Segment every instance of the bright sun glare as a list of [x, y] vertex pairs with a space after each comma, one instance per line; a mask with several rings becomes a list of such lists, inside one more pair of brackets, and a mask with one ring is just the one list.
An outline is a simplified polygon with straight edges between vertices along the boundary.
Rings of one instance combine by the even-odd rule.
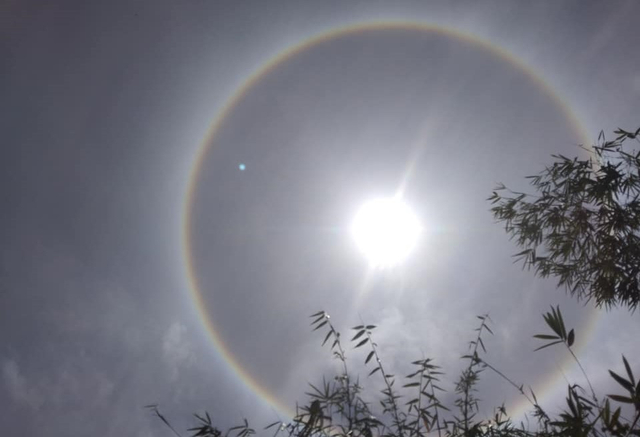
[[373, 200], [363, 205], [355, 216], [351, 229], [354, 238], [357, 245], [373, 267], [382, 268], [389, 268], [400, 264], [407, 258], [414, 248], [422, 229], [417, 217], [406, 204], [395, 198]]

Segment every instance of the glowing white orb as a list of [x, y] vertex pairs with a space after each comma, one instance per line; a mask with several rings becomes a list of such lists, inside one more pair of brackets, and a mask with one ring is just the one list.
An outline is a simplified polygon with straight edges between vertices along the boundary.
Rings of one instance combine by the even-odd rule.
[[382, 268], [393, 267], [403, 262], [411, 253], [417, 242], [422, 230], [418, 219], [408, 206], [398, 199], [377, 199], [364, 204], [357, 213], [351, 227], [352, 234], [358, 247], [368, 260], [372, 266]]

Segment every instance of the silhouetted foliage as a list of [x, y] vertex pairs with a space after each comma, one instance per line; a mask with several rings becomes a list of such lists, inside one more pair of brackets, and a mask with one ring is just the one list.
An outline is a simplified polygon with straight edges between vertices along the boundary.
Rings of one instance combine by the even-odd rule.
[[559, 286], [563, 286], [579, 299], [595, 300], [595, 305], [609, 307], [619, 305], [635, 310], [640, 302], [639, 278], [640, 268], [640, 151], [626, 150], [624, 146], [639, 141], [640, 129], [630, 132], [618, 129], [614, 140], [608, 142], [601, 133], [598, 144], [589, 149], [583, 148], [589, 155], [587, 159], [571, 158], [554, 154], [555, 162], [539, 174], [528, 178], [536, 194], [528, 194], [512, 191], [500, 184], [489, 199], [494, 205], [491, 210], [495, 218], [504, 225], [507, 232], [522, 250], [514, 256], [542, 277], [553, 276], [559, 278]]
[[[323, 331], [323, 346], [327, 345], [335, 358], [341, 363], [341, 372], [329, 380], [322, 378], [322, 384], [309, 384], [309, 404], [296, 409], [296, 415], [287, 421], [277, 421], [265, 427], [273, 436], [302, 437], [425, 437], [429, 436], [448, 437], [623, 437], [640, 436], [640, 387], [626, 358], [622, 357], [625, 376], [610, 370], [610, 375], [623, 390], [623, 394], [608, 394], [604, 400], [599, 398], [573, 349], [577, 333], [572, 329], [567, 329], [559, 307], [552, 307], [543, 317], [550, 331], [533, 337], [547, 342], [535, 350], [561, 344], [570, 354], [582, 372], [589, 389], [588, 393], [578, 384], [568, 384], [565, 410], [552, 415], [542, 408], [531, 388], [517, 383], [487, 361], [483, 335], [492, 334], [488, 315], [477, 316], [480, 322], [468, 351], [460, 357], [468, 363], [455, 382], [455, 398], [452, 405], [444, 405], [438, 396], [444, 391], [439, 384], [444, 372], [430, 357], [412, 362], [414, 371], [404, 377], [404, 384], [395, 385], [397, 379], [383, 364], [381, 351], [374, 338], [375, 325], [362, 324], [352, 328], [354, 332], [350, 340], [354, 349], [368, 348], [363, 364], [369, 368], [367, 378], [381, 378], [383, 388], [377, 397], [365, 389], [349, 371], [344, 345], [328, 314], [323, 311], [311, 315], [313, 331]], [[557, 155], [554, 163], [540, 174], [529, 178], [538, 195], [519, 194], [501, 186], [492, 194], [493, 213], [523, 250], [515, 256], [542, 276], [558, 276], [559, 283], [579, 298], [594, 299], [597, 306], [625, 305], [634, 310], [640, 302], [638, 275], [640, 271], [640, 153], [623, 151], [623, 142], [638, 139], [639, 129], [634, 133], [618, 130], [616, 140], [606, 141], [601, 134], [600, 144], [587, 151], [591, 156], [584, 160]], [[504, 406], [497, 406], [492, 417], [479, 418], [477, 384], [484, 370], [493, 371], [531, 404], [530, 416], [537, 420], [533, 427], [513, 423]], [[192, 437], [249, 437], [257, 432], [246, 421], [223, 432], [215, 426], [209, 414], [195, 415], [198, 424], [189, 430]], [[156, 405], [148, 405], [153, 413], [176, 435], [180, 436]], [[625, 418], [622, 407], [613, 407], [612, 403], [626, 405], [633, 417]]]
[[[540, 346], [537, 350], [561, 343], [570, 353], [581, 370], [590, 388], [588, 397], [580, 385], [572, 384], [567, 387], [566, 409], [551, 417], [540, 405], [532, 389], [516, 383], [482, 357], [487, 352], [482, 338], [485, 333], [492, 334], [488, 315], [478, 316], [480, 321], [475, 338], [469, 344], [469, 351], [460, 358], [469, 362], [455, 383], [455, 398], [453, 402], [456, 412], [441, 403], [438, 393], [445, 391], [438, 385], [443, 372], [430, 358], [413, 361], [414, 371], [405, 377], [405, 382], [401, 388], [395, 387], [396, 377], [388, 373], [383, 365], [379, 349], [373, 338], [374, 325], [359, 325], [352, 328], [355, 332], [351, 340], [354, 349], [369, 347], [364, 363], [371, 368], [367, 377], [380, 377], [384, 384], [377, 401], [379, 408], [365, 399], [363, 386], [350, 375], [340, 334], [331, 323], [329, 315], [323, 311], [311, 315], [313, 330], [325, 329], [323, 345], [331, 342], [329, 347], [335, 359], [341, 362], [342, 372], [330, 380], [323, 379], [321, 385], [309, 384], [309, 405], [299, 408], [292, 420], [271, 422], [264, 430], [273, 430], [272, 436], [304, 437], [423, 437], [438, 435], [438, 437], [560, 437], [565, 436], [588, 437], [621, 437], [640, 436], [640, 387], [626, 358], [622, 357], [626, 376], [610, 371], [610, 375], [624, 390], [625, 394], [609, 394], [604, 402], [599, 399], [572, 348], [576, 335], [574, 330], [566, 328], [560, 309], [552, 307], [543, 317], [551, 332], [533, 336], [550, 342]], [[478, 399], [475, 393], [481, 373], [488, 368], [511, 385], [532, 405], [531, 416], [538, 421], [533, 429], [513, 423], [503, 405], [496, 407], [494, 417], [478, 418]], [[245, 418], [240, 426], [231, 427], [224, 433], [214, 426], [209, 413], [196, 416], [198, 426], [191, 428], [191, 437], [249, 437], [256, 433]], [[634, 418], [624, 418], [621, 407], [613, 408], [610, 401], [631, 405]], [[149, 405], [153, 412], [175, 435], [179, 435], [155, 405]]]

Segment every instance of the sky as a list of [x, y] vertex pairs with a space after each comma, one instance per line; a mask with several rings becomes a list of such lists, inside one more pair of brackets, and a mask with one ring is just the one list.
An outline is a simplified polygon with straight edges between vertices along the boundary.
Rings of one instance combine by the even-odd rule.
[[[347, 339], [351, 327], [362, 322], [378, 325], [374, 334], [389, 373], [407, 374], [409, 361], [429, 357], [449, 370], [441, 385], [451, 390], [479, 314], [490, 314], [494, 335], [485, 338], [487, 361], [520, 383], [532, 386], [544, 407], [561, 406], [568, 381], [585, 384], [566, 351], [552, 348], [533, 353], [539, 343], [530, 336], [546, 331], [540, 314], [559, 304], [569, 327], [576, 327], [576, 351], [599, 394], [615, 392], [606, 369], [622, 370], [621, 353], [639, 370], [638, 315], [622, 310], [598, 311], [571, 298], [551, 280], [539, 280], [511, 260], [515, 247], [491, 216], [486, 199], [498, 182], [524, 189], [524, 176], [540, 172], [556, 153], [580, 156], [579, 144], [593, 144], [601, 130], [612, 137], [614, 128], [640, 128], [639, 2], [562, 2], [347, 0], [279, 1], [146, 0], [101, 2], [50, 2], [7, 0], [0, 7], [0, 96], [2, 143], [0, 173], [0, 428], [8, 435], [99, 436], [163, 436], [171, 433], [143, 407], [156, 403], [180, 431], [192, 425], [191, 413], [207, 410], [222, 429], [247, 419], [258, 429], [287, 415], [306, 398], [307, 384], [333, 375], [337, 368], [320, 332], [311, 332], [309, 315], [324, 309]], [[394, 270], [372, 271], [350, 236], [349, 225], [362, 202], [399, 193], [420, 219], [425, 230], [411, 258]], [[480, 384], [482, 414], [503, 403], [519, 418], [526, 406], [515, 390], [486, 371]], [[352, 371], [361, 373], [366, 351], [347, 350]], [[374, 392], [380, 381], [367, 380]]]

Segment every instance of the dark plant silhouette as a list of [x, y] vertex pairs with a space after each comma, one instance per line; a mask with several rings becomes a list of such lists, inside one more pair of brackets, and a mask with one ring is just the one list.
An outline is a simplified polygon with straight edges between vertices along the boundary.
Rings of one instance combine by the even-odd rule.
[[[309, 384], [309, 405], [297, 409], [296, 415], [288, 422], [277, 421], [267, 426], [263, 430], [273, 430], [273, 436], [304, 437], [423, 437], [435, 435], [449, 437], [554, 437], [569, 436], [592, 437], [621, 437], [640, 436], [640, 383], [636, 381], [630, 365], [623, 355], [622, 359], [626, 375], [622, 377], [617, 373], [609, 371], [612, 378], [625, 390], [625, 394], [609, 394], [603, 402], [598, 398], [584, 369], [572, 349], [576, 335], [574, 330], [566, 328], [560, 308], [553, 308], [542, 317], [552, 332], [533, 336], [548, 342], [535, 350], [559, 344], [564, 345], [582, 371], [590, 390], [587, 396], [579, 384], [570, 384], [567, 388], [566, 409], [552, 416], [540, 406], [532, 389], [527, 393], [522, 384], [517, 384], [485, 359], [486, 351], [483, 339], [485, 333], [492, 334], [488, 315], [477, 316], [480, 321], [475, 338], [469, 344], [469, 351], [460, 358], [468, 362], [455, 383], [456, 398], [453, 402], [456, 412], [441, 403], [437, 393], [444, 391], [438, 384], [443, 373], [431, 358], [414, 361], [415, 371], [405, 377], [406, 383], [400, 388], [395, 387], [396, 377], [388, 373], [383, 365], [379, 347], [374, 340], [375, 325], [358, 325], [352, 329], [356, 332], [351, 339], [354, 349], [369, 346], [364, 365], [373, 365], [367, 377], [380, 377], [385, 385], [377, 399], [381, 408], [374, 408], [363, 396], [365, 390], [358, 380], [349, 375], [345, 351], [339, 333], [332, 324], [329, 315], [322, 311], [311, 316], [314, 330], [326, 329], [323, 346], [331, 340], [330, 348], [334, 357], [342, 363], [342, 372], [329, 381], [323, 378], [322, 385]], [[476, 388], [482, 372], [487, 369], [494, 372], [520, 393], [532, 406], [531, 415], [538, 423], [532, 428], [514, 424], [503, 405], [496, 407], [493, 417], [479, 418]], [[209, 414], [195, 415], [198, 425], [190, 429], [191, 437], [249, 437], [256, 433], [245, 418], [242, 425], [231, 427], [224, 433], [215, 427]], [[149, 405], [150, 410], [176, 435], [180, 435], [159, 411], [156, 405]], [[613, 408], [610, 402], [629, 405], [634, 412], [630, 419], [623, 416], [621, 407]]]
[[[542, 316], [550, 331], [533, 337], [547, 342], [535, 350], [562, 344], [573, 358], [585, 378], [588, 392], [577, 384], [568, 384], [565, 410], [551, 414], [543, 409], [531, 388], [515, 382], [487, 360], [483, 335], [492, 333], [488, 315], [478, 316], [480, 322], [468, 352], [460, 357], [468, 363], [455, 381], [455, 398], [452, 405], [444, 405], [438, 396], [444, 390], [438, 385], [445, 372], [430, 358], [413, 361], [414, 371], [404, 378], [405, 384], [395, 386], [397, 378], [383, 366], [382, 353], [374, 338], [375, 325], [363, 324], [353, 327], [353, 349], [369, 348], [363, 363], [371, 368], [366, 378], [381, 378], [384, 387], [379, 394], [368, 392], [349, 371], [344, 345], [328, 314], [324, 310], [311, 315], [313, 331], [324, 331], [322, 346], [328, 345], [334, 358], [341, 362], [341, 372], [330, 379], [322, 378], [322, 384], [309, 384], [308, 404], [297, 409], [294, 417], [287, 421], [277, 421], [265, 427], [273, 436], [302, 437], [424, 437], [428, 436], [449, 437], [640, 437], [640, 381], [636, 382], [630, 363], [622, 356], [625, 376], [610, 370], [610, 375], [625, 391], [621, 394], [609, 394], [603, 399], [598, 397], [582, 364], [572, 349], [577, 335], [574, 329], [567, 329], [559, 307], [553, 308]], [[494, 216], [523, 250], [514, 256], [540, 275], [559, 277], [559, 283], [580, 299], [594, 300], [597, 306], [623, 305], [634, 311], [640, 302], [639, 278], [640, 268], [640, 152], [623, 151], [623, 143], [638, 139], [640, 129], [634, 132], [618, 130], [616, 140], [606, 141], [602, 135], [585, 160], [557, 155], [553, 164], [538, 175], [529, 177], [537, 195], [513, 192], [501, 184], [490, 198]], [[477, 383], [485, 370], [492, 371], [505, 381], [531, 404], [530, 416], [537, 420], [532, 427], [513, 423], [504, 406], [496, 406], [493, 417], [478, 417]], [[246, 421], [223, 432], [215, 426], [209, 414], [195, 415], [198, 425], [189, 430], [192, 437], [249, 437], [257, 432]], [[155, 405], [149, 405], [152, 411], [174, 435], [180, 435]], [[629, 418], [624, 417], [622, 406], [633, 415]]]
[[590, 156], [586, 159], [570, 158], [554, 154], [555, 162], [537, 175], [527, 177], [536, 193], [528, 194], [512, 191], [500, 184], [489, 199], [494, 206], [490, 209], [497, 221], [503, 223], [507, 232], [522, 250], [514, 256], [542, 277], [555, 276], [561, 285], [579, 299], [594, 300], [596, 305], [608, 307], [619, 305], [635, 310], [640, 302], [640, 151], [628, 150], [630, 144], [640, 141], [640, 129], [630, 133], [618, 128], [615, 140], [607, 141], [601, 132], [598, 144], [589, 149], [583, 148]]

